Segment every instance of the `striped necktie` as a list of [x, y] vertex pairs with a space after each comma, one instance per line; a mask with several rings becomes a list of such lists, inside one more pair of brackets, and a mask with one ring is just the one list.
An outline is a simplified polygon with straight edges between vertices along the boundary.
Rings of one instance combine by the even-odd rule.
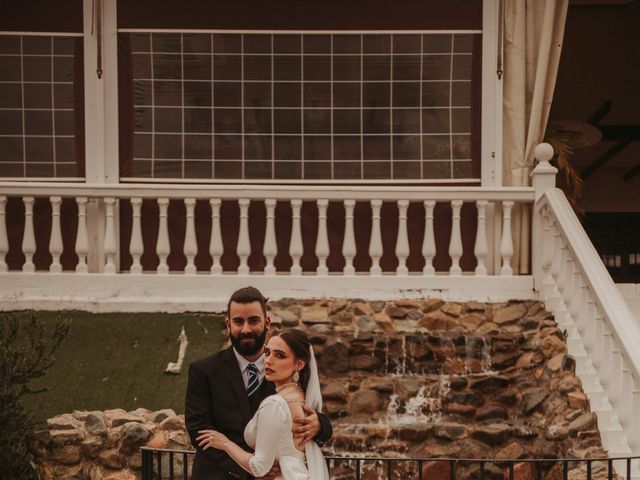
[[258, 370], [255, 364], [251, 363], [246, 367], [248, 373], [248, 377], [247, 392], [249, 397], [256, 392], [260, 384], [260, 382], [258, 374]]

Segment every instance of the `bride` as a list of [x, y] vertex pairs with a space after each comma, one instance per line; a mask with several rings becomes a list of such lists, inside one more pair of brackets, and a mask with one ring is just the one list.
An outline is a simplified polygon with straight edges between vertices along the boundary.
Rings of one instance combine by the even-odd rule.
[[282, 480], [328, 480], [329, 476], [326, 464], [319, 446], [314, 442], [307, 442], [304, 446], [294, 439], [292, 432], [292, 418], [304, 416], [302, 405], [306, 403], [310, 407], [319, 412], [323, 409], [316, 363], [312, 348], [307, 336], [302, 330], [288, 329], [271, 336], [265, 348], [265, 378], [276, 384], [276, 393], [263, 400], [254, 416], [247, 425], [244, 432], [245, 442], [254, 449], [254, 453], [247, 452], [216, 430], [203, 430], [197, 440], [203, 449], [212, 448], [223, 450], [241, 467], [255, 477], [265, 476], [271, 469], [275, 462], [279, 462]]

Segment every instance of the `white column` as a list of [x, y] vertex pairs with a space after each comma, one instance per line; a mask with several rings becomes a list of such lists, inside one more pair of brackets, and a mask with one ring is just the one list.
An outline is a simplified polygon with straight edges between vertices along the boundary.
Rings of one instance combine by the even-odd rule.
[[477, 261], [477, 265], [475, 269], [475, 276], [487, 276], [486, 258], [488, 253], [488, 248], [486, 226], [486, 209], [488, 202], [484, 200], [479, 200], [476, 202], [477, 214], [477, 226], [476, 239], [474, 249], [474, 254]]
[[436, 248], [434, 232], [434, 213], [435, 201], [431, 200], [424, 201], [425, 213], [425, 229], [422, 248], [422, 254], [425, 259], [425, 265], [423, 269], [423, 275], [435, 275], [435, 269], [433, 265], [433, 260], [436, 254]]
[[293, 275], [302, 275], [302, 269], [300, 265], [300, 259], [303, 254], [303, 247], [301, 229], [300, 213], [302, 204], [302, 200], [296, 199], [291, 199], [292, 217], [292, 227], [289, 253], [292, 259], [292, 264], [290, 272]]
[[141, 225], [141, 212], [142, 198], [136, 197], [138, 198], [131, 198], [132, 214], [132, 229], [129, 248], [130, 253], [132, 257], [132, 264], [130, 268], [130, 274], [142, 274], [142, 268], [140, 260], [144, 250]]
[[383, 254], [383, 247], [381, 235], [381, 211], [382, 201], [378, 199], [371, 200], [372, 218], [372, 226], [369, 250], [369, 255], [371, 258], [372, 263], [370, 269], [370, 275], [374, 275], [378, 276], [382, 274], [382, 270], [380, 266], [380, 259]]
[[449, 253], [452, 263], [449, 272], [450, 275], [461, 275], [462, 271], [459, 262], [463, 252], [460, 224], [462, 201], [458, 200], [451, 201], [452, 211], [452, 227], [449, 248]]
[[86, 216], [87, 197], [77, 197], [76, 201], [78, 209], [78, 227], [75, 245], [75, 251], [78, 257], [78, 262], [75, 269], [76, 273], [88, 273], [87, 256], [88, 256], [89, 248], [87, 228], [87, 214]]
[[[629, 429], [628, 442], [630, 448], [633, 452], [637, 452], [640, 447], [640, 415], [636, 414], [632, 415], [631, 421]], [[637, 376], [637, 374], [632, 372], [631, 392], [632, 402], [632, 412], [636, 412], [640, 411], [640, 380]]]
[[342, 253], [345, 259], [345, 265], [343, 269], [343, 275], [355, 275], [355, 269], [353, 265], [353, 260], [356, 254], [356, 249], [354, 227], [354, 218], [353, 214], [355, 206], [355, 200], [350, 199], [344, 200], [345, 214], [345, 230], [342, 251]]
[[52, 218], [50, 239], [49, 246], [49, 250], [52, 256], [52, 263], [50, 264], [49, 271], [58, 273], [62, 271], [62, 266], [60, 262], [60, 258], [63, 251], [63, 244], [61, 231], [60, 212], [62, 200], [60, 196], [52, 196], [50, 199], [52, 210]]
[[24, 232], [22, 244], [22, 248], [25, 258], [25, 262], [22, 268], [23, 272], [35, 272], [35, 266], [33, 262], [33, 256], [36, 250], [33, 219], [33, 213], [34, 197], [23, 197], [23, 201], [25, 209], [25, 217]]
[[264, 275], [275, 275], [276, 271], [274, 263], [275, 256], [277, 255], [277, 244], [275, 230], [275, 209], [277, 203], [275, 199], [265, 199], [266, 215], [266, 225], [263, 249], [266, 261], [266, 265], [264, 271]]
[[511, 229], [511, 210], [513, 205], [513, 201], [502, 201], [503, 211], [503, 221], [502, 236], [500, 246], [500, 253], [502, 260], [502, 266], [500, 272], [501, 275], [508, 276], [512, 275], [513, 271], [510, 262], [513, 252], [513, 245]]
[[409, 247], [407, 223], [407, 213], [409, 202], [406, 200], [397, 200], [399, 214], [398, 223], [398, 231], [395, 252], [398, 259], [398, 265], [396, 270], [396, 274], [402, 276], [408, 275], [408, 269], [406, 265], [406, 260], [410, 252]]
[[186, 258], [185, 274], [193, 275], [197, 273], [197, 270], [195, 264], [195, 257], [197, 254], [197, 244], [195, 228], [195, 210], [196, 200], [193, 198], [185, 198], [184, 202], [186, 210], [186, 225], [183, 252]]
[[328, 199], [317, 199], [318, 215], [318, 234], [315, 253], [318, 260], [318, 265], [315, 273], [320, 276], [324, 276], [328, 275], [328, 269], [326, 262], [330, 252], [327, 227], [327, 217]]
[[220, 214], [221, 200], [219, 199], [210, 199], [209, 201], [211, 208], [212, 223], [211, 224], [211, 235], [210, 239], [209, 252], [212, 257], [212, 265], [210, 271], [212, 275], [221, 275], [223, 272], [220, 260], [223, 253], [223, 246], [221, 230]]
[[169, 274], [169, 268], [167, 263], [167, 259], [170, 252], [170, 246], [168, 228], [168, 208], [169, 202], [168, 198], [158, 198], [157, 203], [159, 207], [159, 220], [158, 235], [156, 245], [156, 252], [159, 258], [159, 261], [156, 272], [158, 274]]
[[237, 273], [241, 275], [249, 275], [248, 258], [251, 252], [248, 224], [248, 212], [250, 201], [249, 199], [240, 199], [238, 200], [240, 211], [240, 220], [238, 240], [236, 251], [240, 261]]
[[0, 195], [0, 272], [4, 272], [8, 271], [8, 266], [6, 262], [6, 256], [9, 247], [6, 223], [6, 207], [7, 197], [3, 195]]
[[117, 244], [115, 224], [115, 207], [116, 199], [111, 197], [104, 199], [106, 210], [106, 222], [105, 233], [104, 248], [106, 257], [106, 261], [104, 269], [104, 272], [109, 274], [116, 273], [116, 268], [115, 259], [117, 251]]

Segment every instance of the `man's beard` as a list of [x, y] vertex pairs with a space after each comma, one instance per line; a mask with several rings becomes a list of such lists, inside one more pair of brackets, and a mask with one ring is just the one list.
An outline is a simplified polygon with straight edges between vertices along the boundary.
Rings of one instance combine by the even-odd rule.
[[[230, 334], [230, 340], [233, 346], [237, 351], [239, 353], [244, 356], [249, 356], [257, 354], [261, 349], [264, 345], [267, 333], [267, 328], [265, 327], [260, 335], [253, 333], [245, 334], [241, 334], [237, 336]], [[244, 339], [248, 339], [248, 337], [255, 340], [254, 344], [250, 345], [244, 344], [240, 342]]]

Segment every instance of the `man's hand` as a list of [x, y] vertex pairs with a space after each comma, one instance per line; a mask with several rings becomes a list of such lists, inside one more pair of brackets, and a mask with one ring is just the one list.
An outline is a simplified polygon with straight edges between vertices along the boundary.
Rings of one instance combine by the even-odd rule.
[[321, 426], [316, 412], [305, 404], [301, 404], [305, 414], [305, 417], [298, 417], [294, 419], [294, 426], [292, 429], [294, 436], [294, 440], [302, 446], [309, 442], [311, 440], [320, 432]]

